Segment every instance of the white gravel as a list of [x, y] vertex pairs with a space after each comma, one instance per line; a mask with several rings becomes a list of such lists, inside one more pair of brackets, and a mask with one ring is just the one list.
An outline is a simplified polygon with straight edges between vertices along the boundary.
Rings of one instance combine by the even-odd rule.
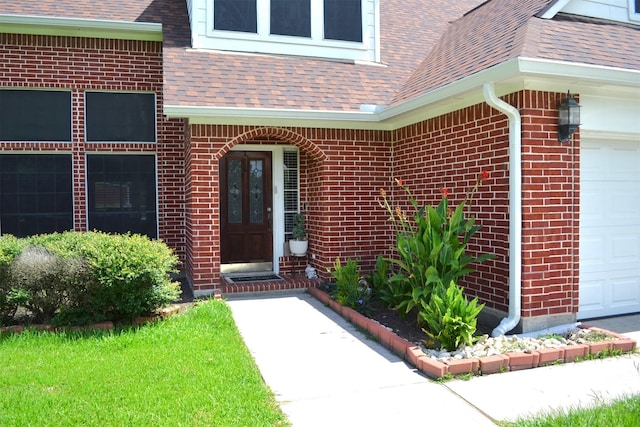
[[555, 348], [564, 346], [589, 342], [609, 340], [616, 340], [616, 337], [605, 335], [600, 332], [595, 332], [589, 329], [576, 328], [570, 330], [563, 334], [558, 334], [543, 336], [537, 338], [529, 337], [520, 337], [516, 335], [507, 335], [496, 337], [483, 336], [472, 346], [462, 346], [453, 352], [446, 349], [439, 350], [425, 347], [422, 343], [420, 345], [425, 354], [433, 359], [442, 360], [477, 358], [511, 352], [519, 352], [530, 353], [538, 349], [547, 348]]

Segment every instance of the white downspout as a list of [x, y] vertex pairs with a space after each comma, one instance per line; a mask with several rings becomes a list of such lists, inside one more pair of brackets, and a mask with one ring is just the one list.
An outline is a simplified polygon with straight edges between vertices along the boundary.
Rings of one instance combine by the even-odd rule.
[[521, 280], [522, 254], [521, 249], [522, 243], [522, 197], [521, 178], [522, 174], [521, 165], [521, 117], [517, 109], [497, 97], [495, 93], [493, 83], [484, 83], [483, 88], [483, 95], [487, 103], [499, 111], [507, 115], [509, 122], [509, 232], [509, 306], [508, 317], [502, 319], [500, 323], [492, 332], [493, 337], [503, 335], [517, 326], [521, 317]]

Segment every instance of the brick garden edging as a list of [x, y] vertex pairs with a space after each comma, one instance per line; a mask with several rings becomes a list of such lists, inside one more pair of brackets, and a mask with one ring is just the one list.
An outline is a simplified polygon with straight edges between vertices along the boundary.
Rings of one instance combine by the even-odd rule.
[[616, 350], [625, 353], [633, 351], [636, 347], [636, 341], [610, 331], [593, 327], [587, 328], [595, 331], [599, 331], [619, 338], [618, 340], [597, 342], [564, 346], [557, 348], [547, 348], [534, 351], [530, 353], [515, 352], [478, 358], [443, 361], [433, 360], [425, 354], [419, 346], [400, 337], [376, 321], [367, 317], [348, 307], [343, 306], [331, 298], [329, 294], [317, 288], [309, 287], [308, 292], [314, 297], [353, 324], [366, 331], [380, 342], [384, 346], [431, 378], [441, 378], [449, 374], [456, 375], [471, 373], [484, 375], [501, 372], [535, 368], [561, 362], [572, 362], [579, 358], [609, 350]]
[[[7, 334], [18, 334], [28, 330], [34, 330], [50, 332], [79, 331], [104, 330], [110, 330], [114, 329], [114, 324], [109, 320], [89, 325], [79, 326], [54, 326], [47, 324], [35, 324], [26, 326], [22, 325], [16, 325], [0, 327], [0, 336]], [[184, 304], [174, 304], [169, 307], [158, 309], [155, 316], [141, 317], [136, 318], [132, 323], [133, 326], [140, 326], [162, 320], [185, 311], [189, 307], [194, 303], [186, 303]]]

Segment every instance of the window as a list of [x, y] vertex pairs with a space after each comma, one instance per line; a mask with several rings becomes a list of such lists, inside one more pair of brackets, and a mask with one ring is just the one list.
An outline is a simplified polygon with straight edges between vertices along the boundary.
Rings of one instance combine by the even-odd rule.
[[153, 238], [157, 238], [156, 187], [155, 155], [98, 155], [92, 154], [87, 156], [88, 225], [90, 230], [96, 229], [100, 231], [122, 233], [129, 232], [143, 234]]
[[285, 228], [285, 241], [290, 240], [293, 226], [293, 218], [295, 214], [299, 212], [299, 166], [298, 151], [287, 151], [285, 150], [283, 154], [284, 158], [284, 206]]
[[0, 141], [71, 141], [71, 92], [67, 91], [39, 90], [24, 90], [2, 89], [0, 93]]
[[24, 237], [37, 234], [58, 232], [73, 229], [72, 155], [68, 154], [1, 154], [0, 159], [0, 231], [4, 234], [10, 234], [20, 237]]
[[100, 92], [86, 92], [86, 114], [85, 118], [86, 124], [86, 140], [90, 142], [156, 142], [156, 108], [155, 95], [151, 93], [122, 93]]
[[268, 34], [304, 37], [311, 37], [311, 17], [316, 18], [324, 27], [324, 38], [334, 40], [362, 42], [362, 0], [213, 0], [214, 30], [221, 30], [251, 33], [258, 33], [261, 26], [261, 21], [267, 17], [265, 11], [269, 10], [269, 29]]
[[311, 37], [310, 0], [271, 0], [270, 21], [270, 34], [306, 37]]
[[360, 0], [324, 0], [324, 36], [326, 39], [362, 42], [362, 13]]
[[236, 31], [252, 33], [257, 33], [257, 19], [256, 0], [215, 0], [214, 19], [214, 28], [217, 30]]

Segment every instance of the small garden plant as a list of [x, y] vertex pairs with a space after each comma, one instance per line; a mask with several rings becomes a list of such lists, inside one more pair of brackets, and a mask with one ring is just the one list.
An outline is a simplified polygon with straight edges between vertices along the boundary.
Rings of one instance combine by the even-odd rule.
[[354, 309], [362, 313], [366, 312], [368, 307], [368, 303], [371, 297], [371, 289], [367, 281], [361, 276], [359, 267], [357, 261], [349, 259], [343, 266], [339, 256], [334, 263], [333, 268], [328, 270], [335, 280], [335, 286], [332, 292], [332, 297], [338, 302], [343, 305]]
[[[462, 296], [462, 290], [456, 285], [463, 276], [473, 271], [471, 265], [492, 258], [491, 253], [473, 257], [466, 252], [467, 245], [482, 226], [475, 224], [475, 218], [465, 218], [465, 207], [471, 204], [473, 196], [482, 182], [488, 178], [488, 172], [482, 172], [466, 200], [454, 207], [450, 206], [446, 189], [441, 190], [443, 197], [437, 206], [428, 205], [420, 206], [407, 186], [400, 179], [395, 182], [407, 194], [414, 213], [410, 215], [391, 205], [384, 189], [380, 190], [380, 205], [387, 211], [396, 231], [396, 256], [386, 260], [398, 271], [389, 278], [389, 288], [384, 290], [385, 299], [396, 304], [394, 308], [407, 313], [417, 310], [417, 321], [426, 327], [428, 334], [449, 345], [460, 344], [472, 344], [476, 326], [476, 318], [481, 309], [476, 300], [470, 302]], [[436, 313], [447, 318], [435, 321]], [[432, 304], [433, 296], [438, 297]]]

